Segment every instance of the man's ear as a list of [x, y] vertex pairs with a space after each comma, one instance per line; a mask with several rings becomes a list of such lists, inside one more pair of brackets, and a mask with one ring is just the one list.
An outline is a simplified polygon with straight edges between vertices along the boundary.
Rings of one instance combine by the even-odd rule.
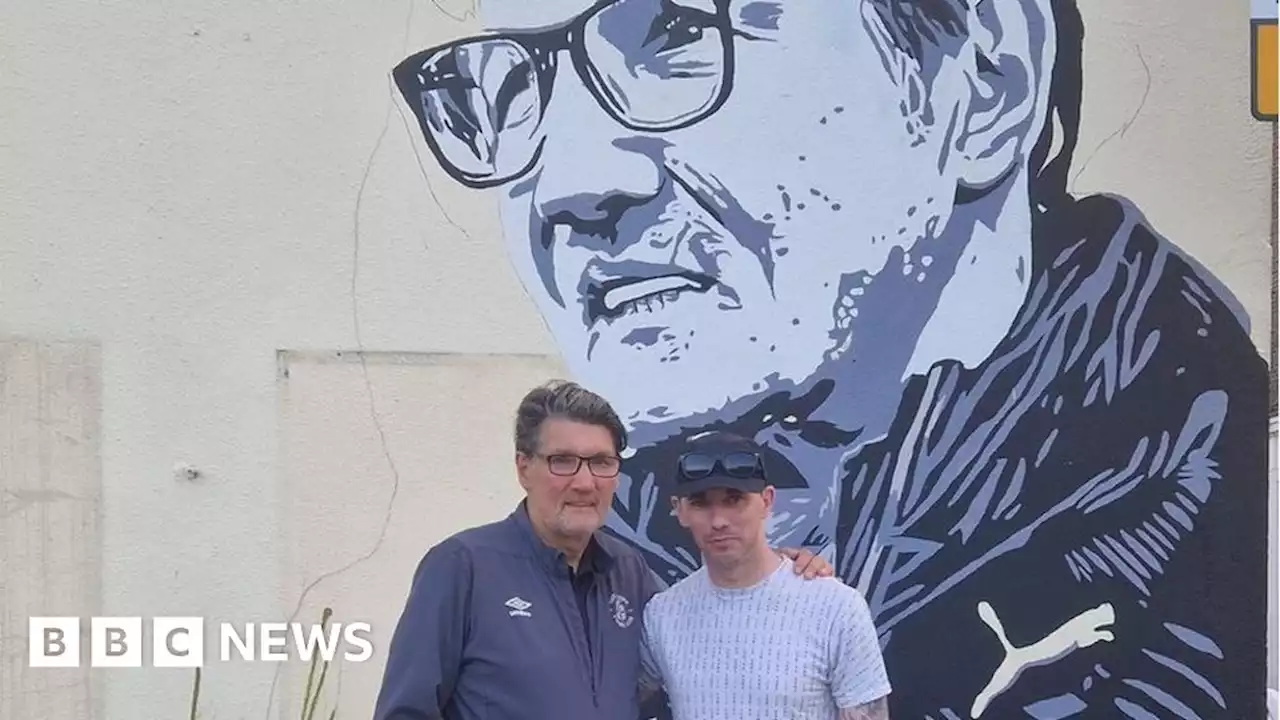
[[528, 477], [528, 470], [531, 462], [530, 458], [522, 453], [517, 452], [515, 455], [515, 461], [519, 483], [527, 491], [530, 487], [530, 481]]
[[1039, 136], [1047, 115], [1048, 94], [1056, 52], [1056, 30], [1046, 0], [977, 0], [968, 13], [968, 35], [961, 66], [968, 84], [967, 100], [955, 145], [956, 172], [962, 185], [977, 190], [985, 189], [1001, 181], [1013, 169], [1022, 163]]
[[681, 510], [681, 499], [677, 497], [670, 498], [671, 508], [671, 513], [677, 520], [678, 524], [682, 527], [687, 529], [689, 526], [680, 510]]

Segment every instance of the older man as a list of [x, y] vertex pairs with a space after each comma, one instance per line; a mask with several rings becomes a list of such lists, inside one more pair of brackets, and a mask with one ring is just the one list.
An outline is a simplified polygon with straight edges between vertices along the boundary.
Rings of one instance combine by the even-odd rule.
[[[428, 551], [416, 571], [406, 605], [392, 640], [374, 720], [480, 720], [488, 718], [590, 718], [594, 720], [638, 720], [640, 613], [662, 585], [633, 548], [598, 532], [610, 506], [627, 437], [619, 419], [605, 399], [573, 383], [553, 383], [533, 390], [520, 402], [515, 425], [516, 472], [526, 497], [507, 519], [452, 535]], [[798, 559], [795, 572], [810, 578], [831, 574], [831, 567], [808, 551], [786, 553]]]
[[[769, 540], [823, 552], [868, 599], [894, 680], [912, 688], [891, 700], [899, 717], [1261, 716], [1266, 664], [1266, 366], [1250, 339], [1245, 315], [1227, 289], [1150, 227], [1134, 207], [1115, 197], [1073, 198], [1067, 182], [1080, 116], [1083, 28], [1072, 0], [482, 0], [479, 15], [492, 31], [415, 53], [394, 71], [397, 85], [436, 161], [459, 182], [499, 195], [510, 256], [575, 377], [610, 396], [634, 441], [608, 524], [670, 582], [697, 570], [698, 548], [661, 503], [686, 437], [721, 428], [758, 440], [774, 462], [777, 493]], [[940, 636], [957, 652], [936, 652]]]

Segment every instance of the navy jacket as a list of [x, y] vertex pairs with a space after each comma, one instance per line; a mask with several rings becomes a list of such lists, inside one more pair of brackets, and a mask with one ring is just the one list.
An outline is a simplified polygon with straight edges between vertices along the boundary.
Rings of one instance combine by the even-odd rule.
[[563, 554], [543, 544], [533, 532], [523, 501], [507, 519], [456, 533], [428, 551], [417, 567], [405, 607], [394, 633], [374, 716], [374, 720], [636, 720], [642, 612], [650, 597], [660, 589], [660, 582], [636, 551], [603, 533], [596, 533], [593, 562], [598, 570], [586, 596], [592, 634], [587, 638]]

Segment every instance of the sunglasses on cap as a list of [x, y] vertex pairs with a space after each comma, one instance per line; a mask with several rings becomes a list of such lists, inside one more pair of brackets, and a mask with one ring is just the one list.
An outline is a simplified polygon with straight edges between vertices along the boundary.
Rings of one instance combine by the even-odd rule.
[[678, 461], [678, 472], [682, 481], [692, 481], [704, 479], [717, 474], [717, 467], [724, 476], [740, 479], [764, 478], [762, 457], [756, 452], [740, 450], [733, 450], [728, 452], [718, 453], [703, 451], [694, 451], [683, 454]]

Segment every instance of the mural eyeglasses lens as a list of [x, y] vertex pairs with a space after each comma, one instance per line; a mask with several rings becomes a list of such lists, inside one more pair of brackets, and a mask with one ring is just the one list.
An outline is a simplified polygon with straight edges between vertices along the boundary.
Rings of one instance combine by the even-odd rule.
[[716, 0], [713, 12], [709, 0], [612, 0], [598, 4], [568, 25], [540, 32], [512, 33], [465, 39], [408, 57], [392, 72], [399, 90], [416, 115], [426, 141], [443, 168], [458, 182], [477, 189], [505, 184], [527, 173], [539, 159], [545, 137], [543, 120], [552, 95], [560, 52], [567, 52], [580, 79], [606, 114], [625, 127], [653, 133], [689, 126], [712, 114], [726, 100], [732, 76], [732, 34], [726, 0]]

